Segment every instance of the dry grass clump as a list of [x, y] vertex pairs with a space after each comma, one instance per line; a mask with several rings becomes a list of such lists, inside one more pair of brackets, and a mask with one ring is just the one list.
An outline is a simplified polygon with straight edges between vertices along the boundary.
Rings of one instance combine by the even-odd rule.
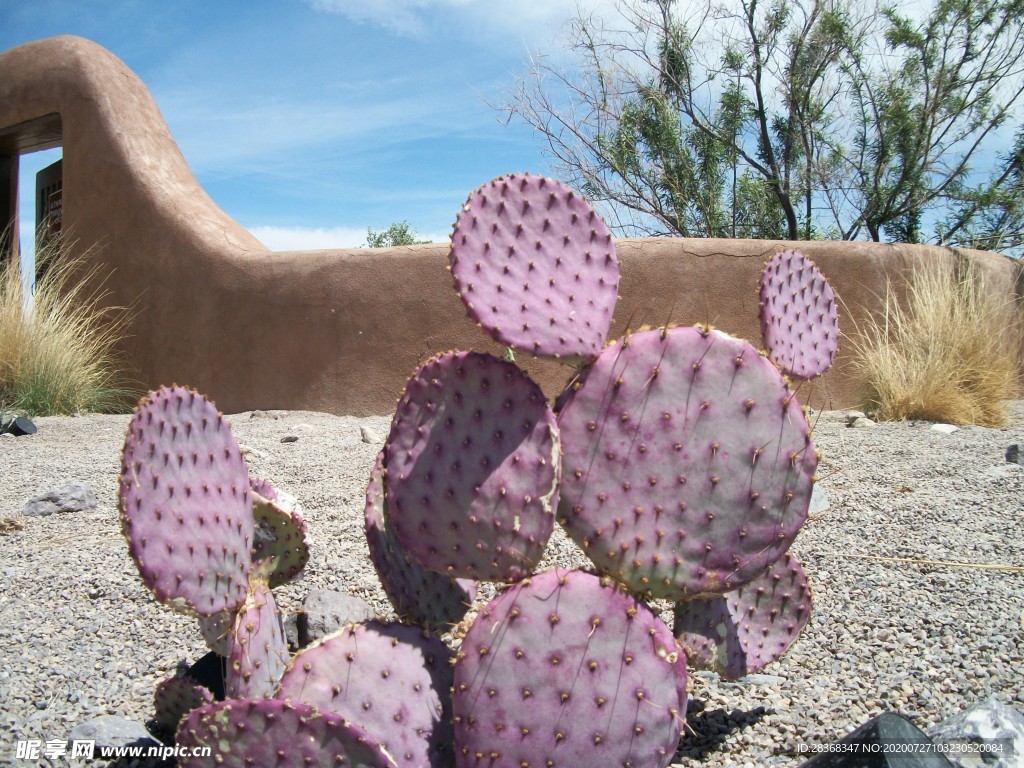
[[960, 425], [1000, 426], [1008, 420], [1005, 402], [1018, 393], [1019, 341], [1023, 326], [1021, 312], [1004, 294], [996, 295], [986, 287], [985, 280], [969, 268], [957, 276], [949, 266], [934, 263], [914, 271], [904, 305], [900, 303], [891, 285], [887, 287], [884, 316], [875, 324], [858, 330], [854, 341], [856, 365], [865, 384], [865, 404], [879, 420], [921, 419]]
[[57, 239], [35, 255], [49, 265], [30, 298], [23, 285], [20, 267], [16, 259], [8, 259], [0, 269], [0, 410], [33, 416], [70, 414], [84, 412], [123, 412], [129, 407], [136, 393], [127, 386], [114, 349], [125, 331], [129, 316], [122, 308], [104, 306], [105, 293], [94, 269], [85, 267], [89, 254], [76, 257]]

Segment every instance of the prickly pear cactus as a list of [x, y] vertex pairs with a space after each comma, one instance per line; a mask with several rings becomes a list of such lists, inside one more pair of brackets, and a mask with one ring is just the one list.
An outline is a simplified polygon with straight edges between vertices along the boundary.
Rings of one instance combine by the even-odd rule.
[[513, 174], [495, 179], [471, 194], [458, 215], [452, 236], [450, 266], [458, 292], [472, 318], [501, 343], [539, 355], [565, 359], [569, 361], [593, 359], [599, 353], [610, 327], [617, 296], [619, 273], [611, 232], [589, 204], [570, 188], [552, 179], [526, 174]]
[[663, 768], [672, 761], [686, 712], [686, 667], [669, 628], [645, 605], [609, 580], [578, 571], [555, 570], [539, 574], [503, 591], [479, 613], [461, 644], [455, 669], [453, 701], [457, 768], [518, 768], [522, 766], [632, 766], [636, 768]]
[[386, 445], [385, 493], [387, 500], [387, 522], [408, 554], [424, 567], [455, 577], [513, 582], [530, 573], [540, 559], [552, 530], [557, 497], [559, 438], [554, 416], [540, 389], [520, 368], [490, 355], [468, 352], [451, 352], [430, 359], [411, 377], [399, 402]]
[[271, 588], [286, 584], [300, 574], [308, 562], [310, 554], [307, 538], [307, 526], [298, 510], [290, 510], [278, 501], [276, 491], [271, 488], [272, 496], [266, 498], [253, 490], [253, 514], [255, 522], [254, 545], [252, 555], [254, 571], [267, 580]]
[[797, 251], [788, 250], [779, 253], [765, 264], [760, 281], [760, 322], [763, 339], [770, 358], [784, 373], [797, 379], [807, 380], [825, 373], [831, 364], [838, 347], [839, 332], [835, 298], [831, 286], [812, 261]]
[[675, 609], [674, 632], [690, 664], [696, 668], [715, 671], [726, 679], [733, 680], [762, 670], [767, 664], [780, 658], [796, 639], [810, 617], [812, 606], [812, 596], [807, 576], [799, 562], [788, 552], [757, 578], [735, 591], [716, 597], [704, 598], [678, 603]]
[[732, 590], [751, 580], [786, 551], [806, 518], [817, 460], [807, 419], [776, 368], [747, 342], [710, 329], [674, 328], [639, 332], [607, 348], [561, 399], [558, 416], [563, 452], [560, 522], [599, 568], [639, 592], [677, 601]]
[[197, 392], [175, 386], [152, 392], [138, 405], [128, 426], [122, 457], [119, 499], [121, 527], [144, 583], [159, 601], [183, 612], [206, 616], [237, 608], [245, 599], [254, 529], [247, 467], [229, 427], [213, 405]]
[[445, 768], [452, 763], [452, 742], [450, 690], [452, 682], [451, 653], [440, 639], [425, 634], [422, 629], [406, 625], [370, 622], [366, 624], [347, 626], [300, 651], [291, 662], [281, 681], [276, 698], [314, 706], [320, 711], [334, 713], [359, 724], [404, 768]]
[[386, 502], [383, 483], [383, 465], [385, 449], [380, 450], [367, 486], [364, 514], [366, 535], [370, 556], [385, 591], [397, 614], [403, 621], [420, 625], [434, 632], [443, 633], [461, 621], [476, 596], [476, 583], [467, 579], [455, 579], [424, 568], [409, 557], [386, 522]]
[[213, 701], [213, 695], [207, 688], [185, 677], [171, 677], [158, 684], [154, 692], [155, 720], [165, 734], [172, 735], [176, 732], [183, 717], [194, 709]]
[[289, 656], [281, 618], [276, 602], [268, 585], [263, 580], [255, 579], [251, 583], [247, 598], [234, 618], [232, 629], [228, 636], [226, 694], [228, 698], [253, 698], [273, 695], [284, 670]]
[[[180, 768], [251, 768], [255, 766], [347, 766], [362, 768], [395, 768], [395, 762], [357, 725], [348, 723], [340, 716], [318, 712], [314, 707], [271, 699], [242, 699], [211, 703], [194, 710], [182, 721], [177, 734], [177, 744], [189, 751], [178, 759]], [[211, 755], [206, 757], [195, 757], [196, 747], [210, 747]]]

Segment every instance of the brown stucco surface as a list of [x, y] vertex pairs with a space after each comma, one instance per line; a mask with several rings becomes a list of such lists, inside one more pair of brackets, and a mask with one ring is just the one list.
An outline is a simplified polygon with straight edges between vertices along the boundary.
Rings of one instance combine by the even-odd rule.
[[[79, 249], [100, 245], [90, 257], [108, 274], [109, 301], [134, 307], [134, 319], [124, 349], [148, 386], [174, 382], [196, 386], [228, 413], [257, 408], [307, 409], [354, 415], [390, 413], [408, 375], [426, 356], [452, 348], [499, 349], [466, 316], [447, 271], [447, 245], [440, 244], [388, 249], [355, 249], [308, 252], [272, 252], [219, 209], [194, 179], [146, 87], [123, 63], [105, 49], [78, 37], [59, 37], [22, 45], [0, 55], [0, 156], [63, 144], [63, 222]], [[645, 239], [616, 241], [623, 276], [613, 334], [648, 324], [708, 322], [749, 339], [757, 339], [757, 277], [764, 261], [787, 243], [762, 241]], [[928, 260], [974, 259], [994, 281], [993, 290], [1020, 294], [1020, 266], [1001, 255], [919, 246], [815, 242], [792, 244], [816, 261], [844, 302], [840, 324], [846, 332], [878, 310], [889, 276], [899, 283], [913, 266]], [[857, 382], [849, 366], [849, 344], [844, 345], [832, 370], [813, 385], [809, 402], [822, 408], [855, 406]], [[522, 356], [518, 359], [553, 396], [571, 373], [563, 366]]]

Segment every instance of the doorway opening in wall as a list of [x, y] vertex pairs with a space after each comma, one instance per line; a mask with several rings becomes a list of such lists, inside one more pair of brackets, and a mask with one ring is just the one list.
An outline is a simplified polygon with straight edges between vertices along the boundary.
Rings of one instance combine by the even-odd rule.
[[26, 296], [32, 296], [38, 272], [36, 254], [39, 246], [59, 232], [61, 195], [60, 166], [62, 159], [62, 147], [49, 149], [20, 155], [18, 181], [18, 219], [21, 274]]

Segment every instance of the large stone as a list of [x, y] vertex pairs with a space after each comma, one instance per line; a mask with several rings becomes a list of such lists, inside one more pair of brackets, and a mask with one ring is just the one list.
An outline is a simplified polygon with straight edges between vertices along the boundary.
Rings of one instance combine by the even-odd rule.
[[1018, 443], [1007, 446], [1005, 457], [1006, 462], [1011, 463], [1015, 463], [1019, 465], [1024, 465], [1024, 451], [1022, 451], [1023, 443]]
[[927, 734], [938, 744], [963, 744], [978, 745], [973, 752], [950, 750], [946, 754], [958, 768], [1019, 768], [1024, 762], [1024, 716], [1017, 709], [1003, 704], [995, 696], [951, 717], [930, 729]]
[[29, 500], [23, 509], [23, 513], [27, 516], [46, 516], [56, 513], [81, 511], [95, 508], [97, 504], [96, 495], [88, 484], [73, 482], [34, 497]]
[[285, 632], [289, 647], [300, 648], [348, 624], [364, 622], [376, 618], [376, 613], [370, 605], [358, 597], [332, 590], [320, 589], [311, 589], [303, 600], [303, 611], [288, 615], [285, 620]]
[[102, 715], [77, 725], [68, 736], [69, 741], [94, 741], [97, 748], [104, 747], [114, 747], [137, 746], [146, 747], [159, 745], [142, 723], [114, 715]]

